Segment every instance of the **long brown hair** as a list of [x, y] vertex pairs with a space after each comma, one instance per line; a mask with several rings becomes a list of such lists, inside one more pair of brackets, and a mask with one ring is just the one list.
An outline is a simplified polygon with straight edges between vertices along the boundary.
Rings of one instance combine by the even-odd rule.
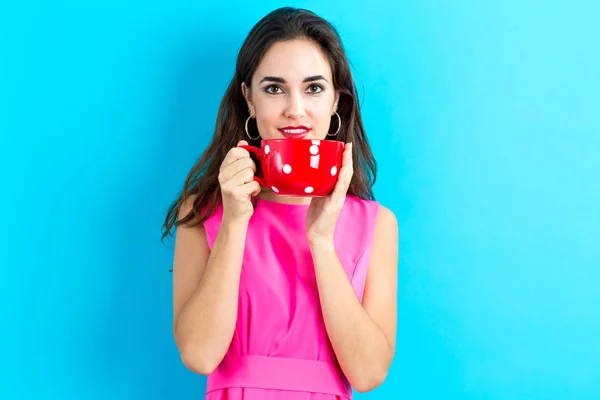
[[[194, 226], [201, 224], [215, 211], [222, 199], [218, 179], [220, 166], [228, 151], [241, 140], [248, 140], [253, 145], [260, 145], [260, 140], [249, 140], [246, 135], [244, 127], [248, 114], [247, 104], [242, 92], [241, 86], [243, 81], [249, 88], [253, 76], [263, 56], [274, 43], [298, 39], [306, 39], [318, 44], [326, 56], [332, 70], [333, 86], [340, 94], [337, 111], [341, 118], [342, 124], [335, 139], [340, 141], [353, 143], [354, 173], [347, 193], [368, 200], [374, 200], [372, 187], [376, 178], [376, 164], [366, 136], [361, 117], [357, 91], [339, 34], [330, 23], [308, 10], [285, 7], [273, 11], [260, 20], [249, 33], [238, 54], [235, 73], [219, 107], [215, 130], [212, 140], [200, 158], [192, 168], [187, 177], [182, 191], [179, 196], [169, 208], [163, 228], [162, 240], [171, 235], [173, 228], [183, 224]], [[187, 215], [178, 220], [181, 205], [192, 195], [196, 195], [192, 209]], [[337, 119], [335, 115], [332, 123], [337, 131]]]

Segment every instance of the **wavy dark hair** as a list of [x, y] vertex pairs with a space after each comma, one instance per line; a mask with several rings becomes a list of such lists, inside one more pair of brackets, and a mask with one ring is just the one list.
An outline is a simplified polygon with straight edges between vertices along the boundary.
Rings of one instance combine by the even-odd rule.
[[[220, 166], [228, 151], [237, 145], [240, 140], [248, 140], [244, 128], [248, 113], [248, 107], [241, 87], [243, 82], [250, 88], [252, 78], [262, 58], [272, 45], [278, 42], [305, 39], [317, 44], [327, 58], [332, 71], [334, 89], [340, 94], [337, 110], [343, 123], [335, 140], [353, 143], [353, 153], [354, 173], [347, 193], [366, 200], [374, 200], [373, 188], [376, 178], [376, 163], [369, 145], [361, 117], [357, 91], [342, 42], [337, 31], [330, 23], [309, 10], [284, 7], [271, 12], [258, 22], [249, 33], [240, 50], [237, 58], [235, 74], [221, 102], [212, 141], [190, 171], [185, 181], [183, 189], [168, 210], [163, 228], [162, 240], [171, 235], [173, 228], [183, 224], [194, 226], [201, 224], [214, 213], [221, 200], [221, 194], [218, 178]], [[182, 218], [178, 219], [181, 207], [191, 195], [196, 195], [191, 211]], [[260, 139], [249, 140], [250, 144], [260, 146]], [[338, 125], [337, 117], [333, 116], [332, 125]]]

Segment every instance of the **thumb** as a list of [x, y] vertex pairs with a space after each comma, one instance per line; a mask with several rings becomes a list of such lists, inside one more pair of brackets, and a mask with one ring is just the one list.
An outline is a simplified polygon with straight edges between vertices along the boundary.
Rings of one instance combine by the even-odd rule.
[[242, 140], [238, 142], [237, 146], [244, 145], [248, 145], [248, 142], [244, 140]]

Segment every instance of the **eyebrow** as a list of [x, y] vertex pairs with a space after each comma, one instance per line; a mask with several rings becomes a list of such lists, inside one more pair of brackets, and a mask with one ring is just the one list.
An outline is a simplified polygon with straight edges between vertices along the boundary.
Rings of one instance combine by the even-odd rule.
[[[284, 78], [278, 77], [270, 76], [266, 76], [258, 83], [260, 84], [266, 81], [281, 83], [283, 84], [287, 82], [283, 79]], [[320, 80], [324, 80], [325, 82], [329, 82], [328, 81], [324, 76], [320, 75], [314, 75], [316, 76], [311, 76], [304, 79], [303, 83], [316, 81]]]

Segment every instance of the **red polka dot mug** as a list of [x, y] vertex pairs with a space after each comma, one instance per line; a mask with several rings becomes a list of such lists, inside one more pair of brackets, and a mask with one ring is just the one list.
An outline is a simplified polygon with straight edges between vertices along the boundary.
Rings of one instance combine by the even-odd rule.
[[256, 155], [260, 163], [263, 177], [255, 176], [255, 180], [263, 187], [267, 187], [279, 195], [298, 196], [324, 196], [330, 194], [335, 186], [342, 163], [342, 157], [344, 149], [344, 143], [340, 141], [303, 139], [263, 139], [260, 148], [245, 145], [239, 146]]

